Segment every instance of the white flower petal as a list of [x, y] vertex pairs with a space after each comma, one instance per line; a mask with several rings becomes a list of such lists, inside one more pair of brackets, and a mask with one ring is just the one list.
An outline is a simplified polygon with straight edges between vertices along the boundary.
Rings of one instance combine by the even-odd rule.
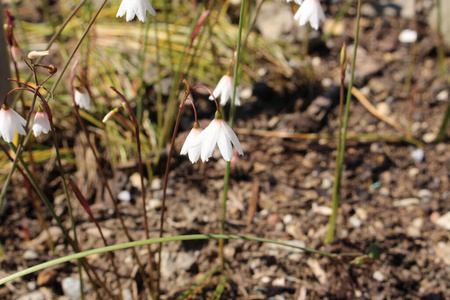
[[201, 144], [201, 158], [203, 162], [205, 162], [209, 160], [213, 153], [217, 142], [219, 130], [220, 130], [220, 125], [218, 122], [218, 120], [214, 119], [210, 124], [208, 127], [207, 126], [198, 137], [199, 140], [200, 138]]
[[80, 90], [76, 88], [75, 87], [74, 95], [75, 103], [79, 106], [77, 107], [82, 108], [88, 111], [90, 110], [90, 96], [87, 90], [88, 89], [83, 88]]
[[196, 146], [192, 146], [194, 142], [203, 130], [202, 128], [193, 128], [188, 135], [182, 148], [180, 152], [181, 156], [182, 155], [188, 154], [190, 161], [193, 163], [197, 162], [200, 156], [201, 146], [199, 142]]
[[32, 128], [35, 137], [39, 136], [42, 133], [47, 134], [51, 129], [49, 120], [47, 114], [44, 112], [36, 112]]
[[303, 26], [309, 21], [313, 29], [318, 30], [320, 24], [320, 20], [326, 23], [326, 18], [322, 8], [319, 0], [305, 0], [298, 10], [294, 16], [294, 19], [299, 21], [300, 26]]
[[148, 0], [122, 0], [121, 4], [115, 17], [122, 17], [126, 14], [126, 21], [128, 22], [134, 19], [136, 15], [140, 21], [145, 22], [146, 20], [146, 12], [148, 12], [155, 17], [156, 13], [151, 5]]
[[0, 133], [4, 140], [9, 143], [13, 141], [16, 132], [22, 135], [26, 135], [26, 132], [24, 128], [26, 124], [26, 120], [21, 116], [17, 112], [10, 108], [6, 109], [1, 108], [0, 113]]
[[227, 136], [226, 132], [223, 130], [223, 126], [225, 122], [223, 121], [221, 125], [221, 130], [218, 137], [217, 143], [220, 151], [225, 161], [231, 161], [232, 155], [233, 154], [232, 150], [232, 146], [230, 140]]
[[222, 128], [227, 136], [228, 138], [236, 149], [239, 154], [240, 155], [244, 155], [241, 144], [240, 143], [236, 135], [229, 125], [225, 122], [224, 123], [222, 127]]

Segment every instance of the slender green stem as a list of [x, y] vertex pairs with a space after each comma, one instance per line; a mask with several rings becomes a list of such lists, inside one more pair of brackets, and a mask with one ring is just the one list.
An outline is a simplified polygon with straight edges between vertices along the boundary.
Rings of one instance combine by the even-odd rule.
[[[61, 25], [57, 32], [53, 35], [47, 44], [44, 50], [49, 50], [50, 48], [59, 36], [70, 21], [84, 4], [87, 0], [82, 0], [74, 9], [64, 21]], [[42, 57], [38, 57], [40, 58], [36, 59], [36, 63], [39, 63], [42, 59]], [[31, 73], [25, 82], [29, 81], [33, 75]], [[18, 98], [17, 96], [13, 102], [14, 103], [20, 96], [19, 94]]]
[[[246, 4], [246, 0], [242, 0], [241, 4], [240, 13], [237, 47], [236, 52], [234, 69], [233, 76], [233, 92], [229, 119], [230, 127], [233, 127], [235, 115], [236, 107], [235, 102], [238, 79], [239, 66], [241, 51], [241, 47], [242, 33], [244, 21], [244, 15]], [[221, 234], [224, 234], [225, 229], [226, 215], [226, 205], [228, 197], [228, 193], [230, 172], [230, 162], [227, 162], [226, 168], [224, 176], [224, 185], [223, 192], [221, 210], [222, 208], [219, 230]], [[224, 253], [224, 241], [219, 239], [219, 257], [222, 268], [225, 264]]]
[[0, 279], [0, 285], [2, 285], [13, 280], [38, 271], [80, 258], [83, 258], [91, 255], [103, 253], [111, 251], [115, 251], [123, 249], [132, 248], [145, 245], [177, 241], [203, 240], [216, 239], [225, 239], [250, 241], [273, 244], [279, 245], [303, 251], [307, 253], [320, 255], [326, 257], [332, 258], [353, 257], [364, 256], [364, 253], [349, 253], [341, 254], [329, 253], [303, 247], [300, 247], [274, 240], [256, 237], [233, 235], [207, 234], [197, 234], [193, 235], [188, 235], [176, 236], [137, 241], [114, 245], [90, 250], [73, 254], [49, 261], [43, 263], [20, 271]]
[[[350, 79], [347, 94], [345, 109], [344, 121], [342, 138], [339, 142], [339, 146], [338, 147], [339, 151], [337, 155], [336, 163], [335, 180], [333, 190], [333, 208], [336, 212], [338, 208], [340, 200], [340, 190], [344, 157], [346, 145], [347, 133], [351, 99], [352, 95], [351, 91], [353, 87], [356, 61], [358, 44], [359, 40], [360, 19], [361, 15], [361, 0], [358, 0], [358, 5], [356, 21], [356, 31], [354, 45], [352, 64]], [[337, 214], [330, 216], [329, 224], [333, 224], [329, 228], [325, 239], [325, 243], [329, 243], [334, 240], [335, 232], [335, 225]]]
[[68, 59], [60, 71], [59, 75], [56, 79], [50, 91], [53, 93], [61, 80], [63, 76], [74, 56], [77, 51], [87, 35], [103, 8], [106, 4], [108, 0], [104, 0], [96, 12], [83, 33], [80, 39], [70, 54]]

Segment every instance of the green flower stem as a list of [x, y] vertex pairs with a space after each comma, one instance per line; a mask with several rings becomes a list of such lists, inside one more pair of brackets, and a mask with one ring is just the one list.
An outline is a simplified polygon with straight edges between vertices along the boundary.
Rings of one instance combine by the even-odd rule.
[[77, 259], [86, 257], [91, 255], [135, 247], [152, 244], [177, 241], [201, 240], [218, 239], [242, 240], [260, 242], [280, 245], [299, 250], [302, 250], [307, 253], [320, 255], [326, 257], [332, 258], [351, 257], [355, 257], [364, 256], [364, 253], [344, 253], [340, 254], [328, 253], [307, 248], [295, 246], [290, 244], [268, 239], [256, 237], [233, 235], [207, 234], [197, 234], [193, 235], [188, 235], [176, 236], [143, 240], [119, 244], [95, 249], [85, 251], [66, 256], [43, 263], [20, 271], [0, 279], [0, 285], [2, 285], [13, 280], [38, 271]]
[[[233, 92], [229, 119], [230, 127], [232, 128], [234, 123], [236, 107], [235, 102], [238, 79], [239, 64], [240, 60], [241, 48], [242, 33], [244, 20], [244, 15], [246, 4], [246, 0], [242, 0], [240, 11], [239, 26], [238, 33], [238, 37], [234, 68], [233, 77]], [[224, 177], [224, 184], [222, 200], [221, 210], [221, 216], [219, 230], [220, 234], [224, 234], [225, 230], [226, 214], [226, 205], [228, 197], [228, 193], [230, 173], [230, 162], [227, 162]], [[219, 239], [219, 257], [222, 268], [225, 266], [224, 251], [224, 241]]]
[[61, 70], [58, 77], [56, 79], [51, 89], [50, 88], [51, 93], [53, 93], [61, 80], [63, 76], [74, 56], [77, 51], [81, 45], [97, 18], [103, 8], [106, 4], [108, 0], [104, 0], [96, 12], [83, 33], [80, 39], [72, 51], [67, 61]]
[[329, 223], [329, 227], [326, 235], [325, 242], [327, 244], [333, 241], [335, 236], [335, 227], [337, 215], [337, 211], [339, 206], [340, 200], [340, 192], [342, 173], [346, 144], [348, 124], [350, 105], [352, 94], [352, 90], [354, 81], [354, 77], [357, 53], [359, 38], [361, 10], [361, 0], [358, 0], [358, 5], [356, 21], [356, 33], [354, 43], [354, 47], [350, 79], [348, 88], [345, 108], [344, 123], [343, 129], [342, 138], [339, 142], [338, 151], [339, 149], [336, 160], [336, 165], [335, 180], [333, 190], [333, 200], [332, 204], [334, 213], [330, 216]]

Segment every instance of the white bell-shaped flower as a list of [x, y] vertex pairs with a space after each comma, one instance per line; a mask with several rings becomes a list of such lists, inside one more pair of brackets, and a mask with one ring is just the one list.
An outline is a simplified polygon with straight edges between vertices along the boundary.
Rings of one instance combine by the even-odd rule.
[[[232, 100], [233, 94], [233, 88], [234, 86], [233, 77], [232, 77], [228, 75], [224, 75], [220, 80], [213, 92], [213, 95], [217, 100], [220, 95], [220, 103], [223, 107], [228, 101], [228, 99]], [[240, 106], [241, 104], [240, 99], [239, 92], [236, 88], [235, 104], [236, 106]], [[210, 100], [214, 100], [214, 99], [211, 95], [209, 98]]]
[[74, 96], [75, 102], [78, 106], [79, 107], [89, 111], [90, 109], [90, 97], [89, 93], [86, 88], [82, 87], [76, 88], [75, 87]]
[[201, 145], [199, 144], [195, 146], [191, 146], [194, 141], [199, 135], [203, 130], [199, 125], [198, 123], [195, 123], [194, 126], [188, 135], [184, 143], [180, 152], [181, 155], [184, 155], [188, 154], [189, 159], [193, 164], [198, 161], [201, 151]]
[[122, 17], [126, 12], [126, 21], [128, 22], [134, 19], [136, 15], [140, 21], [145, 22], [146, 20], [146, 15], [147, 11], [154, 16], [157, 14], [151, 5], [148, 0], [122, 0], [121, 4], [115, 17]]
[[38, 111], [35, 115], [35, 116], [32, 128], [35, 137], [39, 136], [42, 133], [47, 134], [51, 129], [51, 128], [48, 116], [46, 112], [44, 111]]
[[322, 8], [319, 0], [305, 0], [301, 5], [298, 10], [294, 16], [294, 19], [299, 21], [300, 26], [303, 26], [309, 21], [313, 29], [318, 30], [320, 21], [326, 22], [326, 18]]
[[233, 155], [232, 146], [234, 146], [240, 155], [244, 155], [241, 145], [235, 133], [230, 127], [222, 118], [220, 113], [216, 111], [216, 116], [206, 128], [200, 133], [196, 139], [192, 142], [191, 147], [201, 145], [200, 155], [203, 162], [207, 162], [212, 155], [217, 145], [218, 146], [223, 158], [227, 161], [231, 161]]
[[8, 105], [3, 105], [0, 111], [0, 136], [8, 143], [12, 142], [14, 138], [16, 132], [22, 135], [26, 135], [24, 127], [26, 124], [26, 120], [15, 111], [7, 106]]

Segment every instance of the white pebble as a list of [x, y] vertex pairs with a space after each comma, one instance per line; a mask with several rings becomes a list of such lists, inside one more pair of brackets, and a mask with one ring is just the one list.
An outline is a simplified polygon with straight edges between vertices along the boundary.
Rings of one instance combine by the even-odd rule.
[[422, 162], [424, 158], [424, 150], [420, 148], [413, 150], [410, 154], [414, 161], [418, 162]]
[[399, 34], [398, 38], [400, 42], [405, 43], [413, 43], [417, 41], [417, 37], [418, 37], [417, 31], [410, 29], [405, 29]]
[[117, 196], [117, 199], [121, 201], [128, 202], [132, 201], [131, 200], [131, 195], [129, 191], [125, 190], [121, 191]]

